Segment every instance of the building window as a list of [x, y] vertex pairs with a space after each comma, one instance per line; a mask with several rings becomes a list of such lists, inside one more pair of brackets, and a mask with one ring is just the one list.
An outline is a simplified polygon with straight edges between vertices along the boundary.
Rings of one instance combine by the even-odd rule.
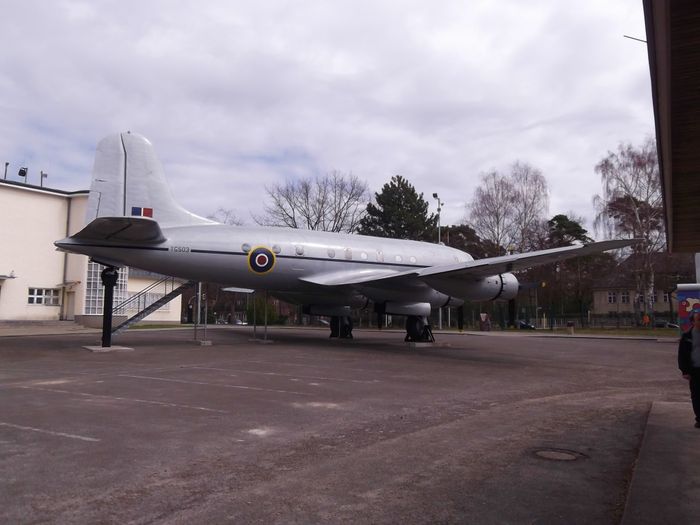
[[[105, 266], [89, 261], [87, 271], [84, 313], [87, 315], [102, 315], [103, 311], [103, 306], [104, 288], [102, 284], [100, 275]], [[124, 301], [127, 297], [128, 268], [120, 268], [118, 280], [114, 288], [114, 296], [113, 303], [115, 307]]]
[[59, 306], [59, 289], [43, 288], [28, 288], [28, 304], [41, 304], [49, 306]]
[[617, 302], [617, 293], [613, 291], [609, 291], [608, 294], [608, 302], [609, 304], [613, 304]]
[[630, 300], [630, 296], [629, 291], [622, 291], [620, 294], [620, 302], [623, 304], [629, 304]]
[[668, 292], [664, 292], [663, 295], [663, 301], [664, 303], [668, 303], [670, 299], [669, 294]]

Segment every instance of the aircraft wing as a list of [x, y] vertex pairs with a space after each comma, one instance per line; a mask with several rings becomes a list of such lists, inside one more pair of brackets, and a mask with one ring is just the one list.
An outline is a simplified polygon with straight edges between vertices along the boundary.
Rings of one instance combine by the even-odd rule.
[[482, 259], [466, 262], [412, 269], [405, 271], [379, 270], [355, 271], [348, 271], [307, 277], [302, 279], [307, 282], [324, 286], [348, 286], [364, 284], [390, 285], [403, 283], [412, 280], [430, 277], [473, 278], [482, 278], [498, 274], [521, 270], [540, 265], [553, 263], [563, 260], [625, 247], [640, 241], [637, 239], [630, 240], [611, 240], [592, 243], [584, 245], [576, 245], [517, 254]]
[[418, 271], [418, 277], [438, 276], [455, 277], [461, 276], [470, 277], [487, 277], [493, 275], [526, 269], [532, 267], [577, 257], [625, 247], [638, 242], [638, 238], [633, 240], [611, 240], [592, 243], [584, 245], [576, 245], [524, 253], [476, 260], [465, 263], [456, 263], [452, 265], [429, 267]]

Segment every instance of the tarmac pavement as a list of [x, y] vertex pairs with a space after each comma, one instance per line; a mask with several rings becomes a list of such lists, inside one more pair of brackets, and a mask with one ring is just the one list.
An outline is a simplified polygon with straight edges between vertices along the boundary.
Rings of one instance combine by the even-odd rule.
[[270, 329], [271, 345], [251, 343], [252, 327], [209, 328], [210, 347], [194, 344], [190, 330], [128, 331], [114, 341], [135, 351], [93, 354], [82, 348], [99, 342], [99, 331], [29, 336], [0, 328], [0, 522], [93, 522], [178, 523], [183, 522], [298, 523], [696, 523], [700, 510], [700, 429], [694, 429], [687, 387], [676, 368], [674, 341], [567, 338], [528, 335], [438, 334], [438, 344], [409, 348], [399, 332], [356, 331], [354, 341], [329, 341], [324, 330]]

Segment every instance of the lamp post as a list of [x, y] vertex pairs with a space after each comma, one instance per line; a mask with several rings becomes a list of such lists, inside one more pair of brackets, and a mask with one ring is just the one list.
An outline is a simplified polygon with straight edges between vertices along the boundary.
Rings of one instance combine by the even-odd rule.
[[[443, 202], [439, 199], [438, 193], [433, 193], [433, 198], [437, 200], [438, 204], [437, 210], [438, 218], [438, 237], [437, 241], [439, 245], [441, 242], [441, 211]], [[442, 309], [441, 306], [438, 310], [438, 329], [442, 330]]]
[[437, 193], [433, 193], [433, 198], [437, 200], [438, 202], [437, 212], [438, 216], [438, 244], [440, 244], [441, 240], [441, 213], [442, 205], [444, 204], [440, 199]]
[[40, 171], [40, 187], [43, 187], [43, 183], [44, 179], [48, 177], [48, 174], [42, 171]]

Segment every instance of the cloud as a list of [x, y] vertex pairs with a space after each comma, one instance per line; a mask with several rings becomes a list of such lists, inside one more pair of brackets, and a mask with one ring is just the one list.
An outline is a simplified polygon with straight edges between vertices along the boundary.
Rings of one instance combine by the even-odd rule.
[[398, 172], [428, 196], [437, 191], [445, 201], [443, 223], [460, 221], [482, 170], [504, 168], [519, 159], [540, 168], [551, 183], [551, 214], [570, 210], [592, 219], [591, 198], [600, 185], [592, 167], [621, 141], [639, 143], [654, 130], [645, 46], [621, 37], [624, 33], [644, 37], [643, 15], [639, 1], [568, 3], [541, 0], [536, 2], [437, 2], [341, 1], [205, 2], [66, 1], [46, 3], [36, 0], [6, 5], [0, 60], [4, 75], [0, 82], [0, 149], [12, 168], [27, 162], [31, 174], [48, 171], [51, 185], [65, 189], [87, 188], [96, 142], [106, 134], [127, 129], [147, 135], [156, 146], [178, 201], [203, 216], [221, 207], [235, 209], [243, 218], [261, 211], [265, 184], [336, 170], [355, 172], [375, 191]]

